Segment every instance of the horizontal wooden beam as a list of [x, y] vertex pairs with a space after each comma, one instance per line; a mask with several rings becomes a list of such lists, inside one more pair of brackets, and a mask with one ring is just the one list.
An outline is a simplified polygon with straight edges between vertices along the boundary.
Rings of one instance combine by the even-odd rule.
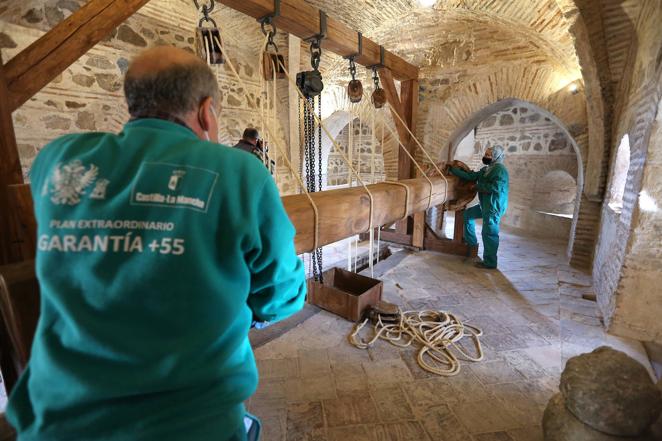
[[[302, 0], [281, 0], [280, 15], [274, 20], [278, 29], [305, 39], [320, 33], [320, 10]], [[331, 16], [327, 16], [327, 36], [322, 42], [322, 47], [344, 57], [359, 53], [358, 42], [358, 33]], [[272, 14], [274, 10], [274, 0], [218, 0], [224, 5], [257, 19]], [[418, 79], [419, 69], [391, 52], [384, 51], [384, 66], [390, 70], [396, 79], [401, 80]], [[362, 41], [362, 54], [356, 58], [356, 62], [365, 66], [371, 66], [380, 64], [380, 45], [363, 36]]]
[[[326, 245], [370, 230], [370, 198], [363, 187], [350, 188], [312, 193], [311, 196], [317, 207], [319, 215], [319, 231], [318, 246]], [[407, 190], [400, 185], [388, 183], [374, 184], [367, 186], [373, 196], [373, 227], [392, 224], [404, 216], [424, 211], [428, 207], [430, 192], [429, 182], [424, 178], [398, 181], [408, 187], [409, 199], [406, 204]], [[284, 196], [282, 200], [286, 210], [297, 231], [295, 242], [297, 253], [312, 251], [314, 247], [315, 219], [313, 207], [305, 195]], [[432, 194], [431, 207], [456, 199], [471, 200], [471, 191], [454, 176], [449, 176], [446, 181], [440, 177], [432, 177]]]
[[9, 92], [9, 108], [15, 110], [32, 97], [90, 49], [108, 35], [118, 26], [149, 1], [147, 0], [90, 0], [86, 4], [10, 60], [5, 67], [5, 75]]
[[[412, 215], [426, 210], [429, 204], [433, 207], [449, 201], [471, 201], [475, 194], [470, 185], [454, 176], [448, 176], [445, 181], [442, 177], [431, 177], [432, 191], [430, 203], [430, 185], [427, 179], [421, 178], [397, 181], [400, 184], [386, 183], [367, 185], [373, 197], [373, 228], [394, 223], [406, 215]], [[318, 246], [323, 246], [368, 231], [370, 227], [370, 200], [368, 194], [362, 186], [342, 189], [312, 193], [310, 194], [318, 210], [319, 218]], [[312, 251], [314, 247], [315, 219], [314, 210], [308, 198], [302, 194], [281, 197], [283, 204], [296, 230], [295, 247], [298, 254]], [[24, 234], [28, 243], [36, 243], [36, 223], [31, 221], [33, 214], [32, 201], [29, 197], [29, 184], [13, 187], [14, 192], [22, 194], [22, 203], [17, 205], [20, 212], [15, 214], [21, 221], [25, 228]]]

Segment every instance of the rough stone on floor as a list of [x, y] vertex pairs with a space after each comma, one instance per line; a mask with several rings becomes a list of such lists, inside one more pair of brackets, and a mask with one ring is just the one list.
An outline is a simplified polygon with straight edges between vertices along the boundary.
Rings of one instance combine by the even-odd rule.
[[623, 353], [608, 347], [600, 347], [592, 352], [569, 359], [561, 378], [560, 389], [568, 409], [581, 421], [599, 431], [618, 436], [635, 436], [643, 434], [659, 416], [662, 409], [662, 395], [653, 383], [647, 370], [635, 360]]
[[654, 441], [655, 439], [652, 434], [648, 434], [636, 437], [627, 437], [613, 436], [600, 432], [583, 423], [566, 408], [563, 397], [560, 393], [554, 396], [550, 401], [544, 413], [543, 420], [544, 441], [614, 441], [619, 440], [642, 441]]

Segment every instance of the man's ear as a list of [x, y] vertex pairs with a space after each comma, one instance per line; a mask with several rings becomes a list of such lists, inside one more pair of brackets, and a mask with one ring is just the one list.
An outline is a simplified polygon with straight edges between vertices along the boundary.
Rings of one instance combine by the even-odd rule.
[[202, 102], [199, 108], [198, 121], [203, 131], [207, 131], [211, 130], [216, 119], [216, 114], [214, 108], [213, 109], [214, 103], [212, 97], [206, 97]]

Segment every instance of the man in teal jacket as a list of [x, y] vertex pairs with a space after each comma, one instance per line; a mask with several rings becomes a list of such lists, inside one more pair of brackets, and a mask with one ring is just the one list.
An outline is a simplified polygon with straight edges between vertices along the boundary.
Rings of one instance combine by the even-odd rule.
[[478, 263], [478, 267], [493, 269], [497, 268], [497, 254], [499, 243], [499, 226], [500, 220], [507, 208], [509, 183], [509, 175], [507, 169], [503, 163], [504, 151], [500, 145], [486, 149], [482, 162], [487, 166], [476, 172], [466, 171], [456, 167], [451, 167], [450, 172], [464, 180], [475, 181], [478, 193], [480, 204], [470, 208], [464, 212], [464, 237], [467, 244], [472, 247], [477, 247], [478, 243], [475, 231], [475, 219], [483, 218], [482, 235], [484, 249], [483, 254], [483, 261]]
[[69, 135], [55, 140], [42, 150], [30, 171], [38, 230], [37, 273], [41, 288], [41, 313], [28, 366], [11, 395], [7, 414], [21, 441], [43, 440], [174, 441], [246, 440], [244, 401], [256, 391], [258, 375], [248, 336], [251, 321], [278, 321], [302, 309], [305, 300], [304, 268], [294, 249], [294, 229], [284, 209], [275, 184], [265, 167], [252, 154], [217, 144], [218, 132], [215, 107], [221, 98], [215, 78], [208, 66], [186, 51], [163, 47], [150, 50], [135, 59], [126, 76], [125, 91], [131, 119], [120, 134], [96, 133]]

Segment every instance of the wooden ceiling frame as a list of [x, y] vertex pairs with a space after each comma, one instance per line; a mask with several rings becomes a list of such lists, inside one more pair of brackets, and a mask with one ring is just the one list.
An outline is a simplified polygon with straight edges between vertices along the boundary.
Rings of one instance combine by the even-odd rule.
[[[20, 163], [12, 117], [12, 113], [37, 93], [149, 1], [145, 0], [91, 0], [14, 57], [5, 65], [0, 61], [0, 164], [0, 265], [23, 260], [19, 228], [12, 222], [15, 208], [10, 200], [9, 186], [23, 184], [23, 175]], [[274, 22], [277, 28], [305, 39], [320, 32], [320, 10], [308, 4], [303, 0], [281, 0], [279, 13]], [[389, 70], [393, 77], [406, 81], [417, 80], [419, 69], [389, 51], [385, 51], [382, 59], [380, 45], [363, 36], [361, 53], [354, 61], [365, 66], [377, 65], [382, 61], [382, 71]], [[332, 17], [327, 17], [327, 34], [322, 42], [322, 48], [344, 56], [359, 53], [359, 34]], [[273, 15], [276, 4], [275, 0], [219, 0], [223, 4], [255, 18]]]

